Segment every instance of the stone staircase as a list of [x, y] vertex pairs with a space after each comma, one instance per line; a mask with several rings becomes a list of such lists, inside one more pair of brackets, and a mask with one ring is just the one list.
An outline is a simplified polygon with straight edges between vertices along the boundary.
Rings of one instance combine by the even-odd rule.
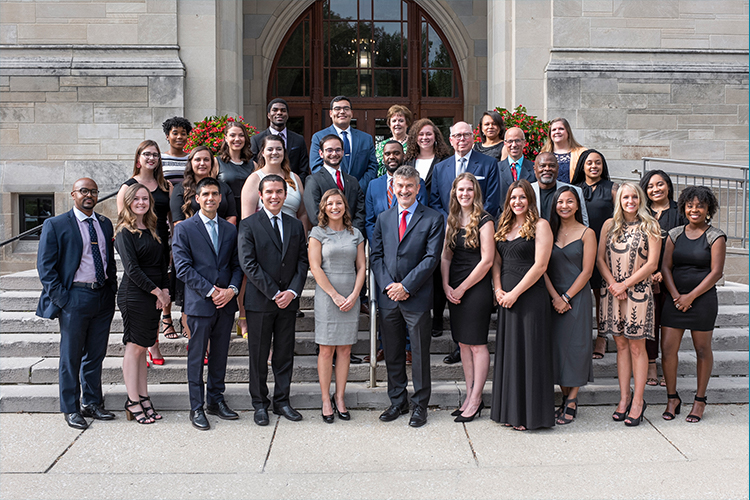
[[[0, 276], [0, 412], [59, 412], [58, 396], [59, 328], [57, 322], [37, 318], [34, 313], [41, 288], [36, 269]], [[718, 288], [720, 308], [713, 339], [714, 367], [708, 393], [711, 403], [748, 403], [748, 285], [727, 282]], [[292, 390], [292, 404], [299, 408], [320, 408], [320, 397], [315, 356], [313, 303], [314, 281], [309, 274], [300, 305], [306, 316], [297, 319], [295, 362]], [[188, 404], [186, 376], [186, 339], [169, 340], [162, 337], [159, 344], [167, 363], [149, 368], [149, 384], [158, 408], [166, 410], [185, 410]], [[445, 365], [441, 359], [453, 349], [446, 310], [443, 336], [432, 339], [430, 363], [433, 382], [432, 405], [448, 408], [457, 406], [464, 392], [462, 365]], [[346, 405], [351, 408], [383, 408], [388, 405], [385, 365], [380, 362], [377, 371], [377, 388], [369, 387], [369, 365], [351, 365]], [[609, 339], [607, 356], [594, 362], [595, 382], [582, 389], [579, 398], [582, 405], [614, 404], [619, 398], [614, 340]], [[108, 353], [103, 364], [103, 385], [109, 408], [117, 409], [126, 396], [122, 376], [122, 321], [120, 313], [116, 311], [109, 340]], [[226, 395], [231, 407], [242, 410], [252, 408], [247, 385], [249, 378], [246, 341], [233, 334], [229, 351]], [[684, 336], [681, 348], [678, 386], [684, 401], [689, 402], [695, 389], [696, 360], [689, 333]], [[369, 353], [369, 318], [363, 315], [360, 319], [359, 339], [352, 352], [361, 356]], [[661, 387], [647, 387], [646, 398], [650, 405], [659, 405], [666, 401], [666, 390]], [[495, 318], [493, 314], [489, 348], [494, 354]], [[492, 370], [484, 393], [486, 401], [490, 400]], [[177, 320], [180, 311], [175, 310], [172, 317]]]

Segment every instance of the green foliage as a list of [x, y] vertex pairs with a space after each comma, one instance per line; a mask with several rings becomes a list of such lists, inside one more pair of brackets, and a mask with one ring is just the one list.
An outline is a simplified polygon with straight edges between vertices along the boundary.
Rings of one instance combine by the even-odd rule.
[[[525, 133], [527, 144], [524, 150], [524, 157], [532, 161], [534, 161], [542, 148], [549, 131], [549, 123], [538, 119], [536, 116], [527, 114], [525, 106], [519, 105], [512, 112], [505, 108], [496, 107], [495, 109], [503, 118], [506, 129], [513, 127], [521, 128]], [[481, 137], [479, 133], [481, 124], [474, 129], [475, 142], [481, 142]]]
[[188, 137], [184, 151], [189, 152], [193, 149], [199, 146], [206, 145], [215, 156], [218, 152], [224, 139], [224, 131], [227, 124], [233, 122], [243, 123], [248, 131], [248, 138], [258, 133], [255, 127], [245, 123], [242, 116], [235, 118], [227, 115], [206, 117], [201, 122], [195, 122], [194, 127]]

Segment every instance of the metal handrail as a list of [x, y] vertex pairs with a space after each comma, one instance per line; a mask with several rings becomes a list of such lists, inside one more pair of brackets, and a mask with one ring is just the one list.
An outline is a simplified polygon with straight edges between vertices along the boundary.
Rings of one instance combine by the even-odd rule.
[[377, 378], [376, 374], [377, 366], [377, 314], [376, 283], [375, 276], [371, 269], [368, 268], [370, 289], [370, 388], [374, 388], [377, 387]]
[[[4, 246], [27, 236], [29, 236], [41, 231], [43, 226], [40, 225], [23, 232], [16, 236], [2, 242], [0, 242], [0, 248]], [[120, 191], [115, 191], [97, 200], [97, 204], [102, 202], [116, 195]]]

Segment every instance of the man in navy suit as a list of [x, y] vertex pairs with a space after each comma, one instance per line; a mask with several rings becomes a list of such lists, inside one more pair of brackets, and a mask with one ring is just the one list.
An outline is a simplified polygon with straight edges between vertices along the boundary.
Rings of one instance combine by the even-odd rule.
[[321, 138], [331, 134], [338, 135], [343, 141], [344, 157], [342, 163], [343, 171], [355, 177], [359, 182], [362, 192], [366, 194], [370, 181], [376, 178], [378, 167], [373, 139], [370, 135], [362, 131], [354, 129], [350, 126], [353, 115], [350, 101], [344, 96], [337, 96], [331, 100], [329, 115], [333, 123], [331, 126], [315, 133], [312, 138], [309, 156], [312, 173], [316, 172], [323, 166], [323, 161], [319, 154]]
[[92, 179], [82, 178], [75, 182], [72, 192], [74, 207], [71, 211], [46, 220], [43, 225], [38, 248], [37, 269], [43, 288], [35, 315], [49, 319], [58, 319], [60, 327], [59, 394], [61, 409], [69, 426], [78, 429], [86, 429], [88, 425], [84, 417], [110, 421], [115, 418], [114, 414], [104, 409], [101, 382], [102, 363], [106, 353], [111, 323], [114, 314], [117, 283], [113, 239], [113, 228], [109, 219], [93, 211], [98, 199], [98, 186]]
[[269, 134], [282, 136], [287, 152], [287, 156], [290, 162], [290, 169], [297, 174], [304, 185], [307, 178], [310, 174], [309, 159], [304, 139], [302, 136], [288, 129], [286, 125], [289, 118], [287, 102], [283, 99], [279, 98], [275, 98], [267, 105], [267, 116], [270, 123], [269, 128], [251, 137], [250, 142], [253, 155], [258, 155], [262, 141]]
[[414, 393], [411, 399], [414, 409], [408, 425], [418, 428], [427, 422], [427, 408], [431, 392], [430, 362], [431, 322], [430, 310], [433, 304], [433, 272], [439, 264], [444, 238], [444, 222], [440, 213], [417, 202], [416, 198], [420, 187], [420, 175], [414, 167], [402, 166], [394, 174], [394, 189], [398, 203], [378, 216], [373, 233], [371, 255], [371, 268], [375, 275], [379, 310], [388, 380], [388, 393], [391, 405], [379, 416], [382, 421], [392, 421], [409, 411], [407, 384], [405, 345], [407, 328], [410, 335], [413, 357], [412, 374]]
[[211, 427], [204, 412], [203, 359], [210, 341], [206, 395], [206, 411], [225, 420], [233, 420], [239, 417], [227, 404], [224, 399], [226, 365], [232, 326], [238, 306], [235, 299], [242, 282], [242, 274], [237, 255], [237, 231], [234, 225], [219, 217], [217, 211], [221, 201], [220, 186], [216, 179], [208, 177], [201, 180], [196, 187], [196, 199], [202, 209], [188, 220], [175, 226], [172, 250], [177, 277], [185, 283], [184, 310], [191, 335], [188, 345], [188, 359], [187, 374], [191, 409], [190, 418], [192, 425], [200, 430], [207, 430]]
[[476, 177], [481, 188], [485, 210], [494, 217], [498, 212], [499, 207], [498, 200], [499, 179], [497, 161], [493, 158], [473, 150], [473, 132], [471, 126], [465, 122], [458, 122], [451, 127], [450, 142], [454, 149], [455, 154], [434, 166], [429, 205], [443, 214], [446, 219], [449, 208], [450, 193], [453, 182], [458, 174], [465, 172], [471, 172]]
[[506, 131], [504, 139], [508, 154], [505, 160], [500, 161], [499, 165], [500, 169], [499, 174], [499, 212], [502, 212], [509, 187], [516, 180], [521, 179], [525, 179], [532, 183], [536, 181], [533, 162], [525, 158], [523, 152], [527, 143], [523, 130], [517, 127], [512, 127]]

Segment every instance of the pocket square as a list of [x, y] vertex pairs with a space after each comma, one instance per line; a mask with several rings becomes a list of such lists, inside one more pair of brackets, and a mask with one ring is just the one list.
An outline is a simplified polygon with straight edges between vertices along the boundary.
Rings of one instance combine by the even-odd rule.
[[485, 180], [485, 176], [475, 176], [475, 177], [478, 181]]

